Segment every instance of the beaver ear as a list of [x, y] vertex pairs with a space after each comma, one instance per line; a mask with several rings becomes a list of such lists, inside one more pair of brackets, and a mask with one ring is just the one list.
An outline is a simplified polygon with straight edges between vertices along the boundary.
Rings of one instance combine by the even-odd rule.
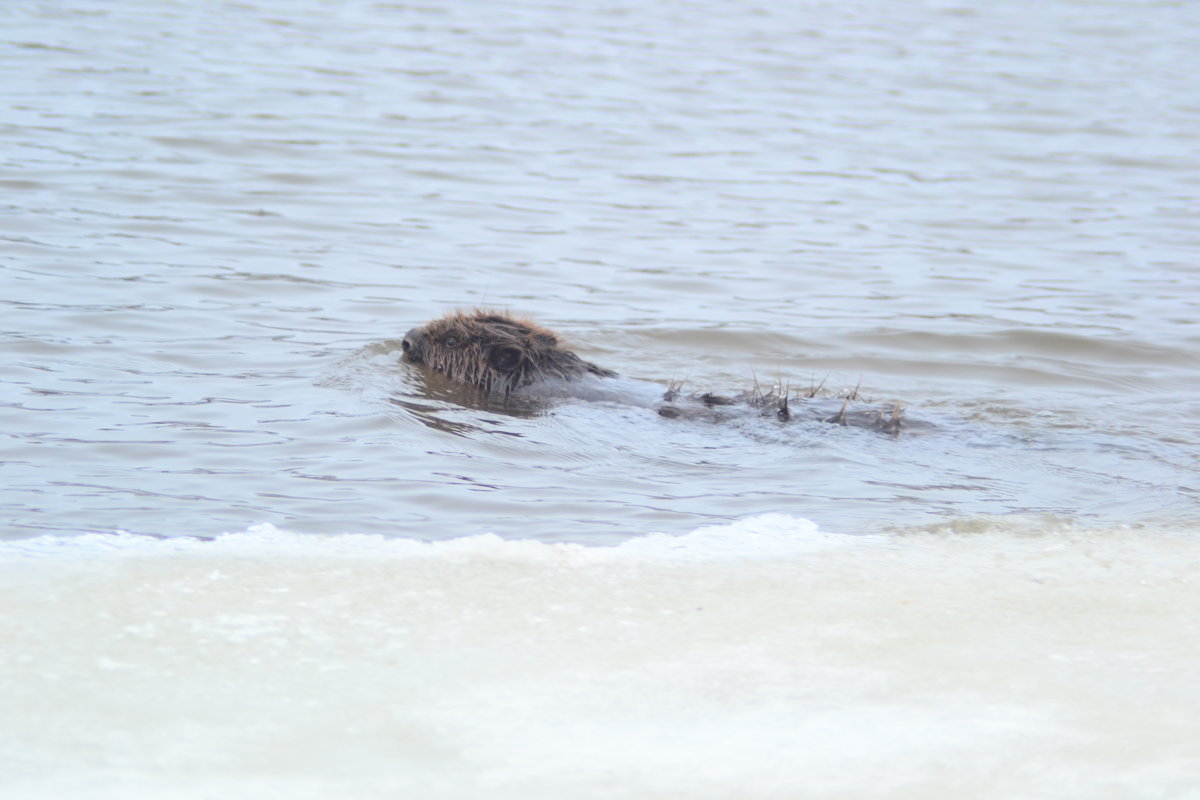
[[514, 371], [520, 363], [522, 355], [520, 349], [516, 347], [499, 345], [490, 349], [487, 354], [487, 361], [492, 368], [505, 373]]

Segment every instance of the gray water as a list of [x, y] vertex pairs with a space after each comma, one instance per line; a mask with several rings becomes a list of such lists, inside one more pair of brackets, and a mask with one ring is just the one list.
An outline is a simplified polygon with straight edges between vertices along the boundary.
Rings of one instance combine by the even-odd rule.
[[[662, 0], [634, 4], [282, 2], [128, 2], [10, 3], [0, 9], [0, 305], [0, 537], [14, 651], [1, 674], [22, 690], [1, 743], [24, 796], [160, 796], [186, 774], [226, 796], [329, 796], [353, 772], [356, 797], [417, 788], [432, 797], [493, 790], [523, 797], [600, 793], [608, 766], [626, 776], [625, 795], [794, 796], [798, 786], [836, 796], [982, 796], [996, 770], [1015, 776], [991, 796], [1039, 796], [1024, 736], [1063, 734], [1048, 750], [1061, 786], [1090, 786], [1081, 796], [1130, 796], [1130, 784], [1175, 797], [1200, 791], [1195, 764], [1134, 717], [1187, 710], [1165, 729], [1175, 744], [1193, 737], [1200, 701], [1192, 689], [1199, 469], [1200, 7], [1188, 2], [799, 2], [780, 5]], [[398, 357], [402, 333], [453, 308], [508, 308], [554, 329], [582, 356], [622, 374], [616, 398], [562, 400], [530, 415], [465, 402]], [[498, 681], [508, 642], [471, 636], [544, 614], [557, 563], [577, 547], [616, 546], [613, 573], [572, 566], [632, 601], [597, 627], [633, 625], [670, 643], [688, 688], [665, 698], [657, 681], [620, 682], [572, 638], [577, 616], [528, 640], [546, 655], [520, 669], [590, 665], [547, 687]], [[680, 380], [696, 391], [739, 392], [757, 384], [859, 392], [874, 403], [901, 403], [913, 425], [899, 435], [741, 416], [719, 424], [661, 418], [643, 404], [621, 402]], [[437, 612], [371, 628], [383, 640], [435, 623], [406, 652], [484, 666], [439, 683], [415, 717], [383, 702], [400, 663], [347, 637], [344, 614], [298, 624], [310, 608], [394, 608], [387, 587], [422, 584], [426, 561], [387, 549], [414, 540], [432, 542], [436, 575], [461, 584]], [[721, 720], [731, 712], [710, 691], [736, 671], [747, 646], [761, 691], [730, 725], [742, 742], [777, 742], [791, 719], [825, 713], [852, 758], [835, 779], [814, 761], [761, 778], [760, 757], [711, 738], [657, 751], [678, 702]], [[688, 543], [709, 523], [738, 540], [762, 514], [786, 514], [783, 531], [863, 534], [863, 550], [785, 551], [751, 575], [717, 558], [682, 579], [660, 560], [621, 562], [623, 549], [659, 532]], [[931, 650], [889, 650], [868, 683], [893, 686], [903, 710], [873, 705], [845, 666], [863, 643], [926, 629], [930, 617], [893, 618], [845, 591], [905, 585], [877, 602], [908, 603], [912, 568], [948, 581], [933, 607], [988, 609], [979, 626], [1020, 618], [1006, 645], [937, 627]], [[468, 685], [528, 702], [528, 746], [505, 760], [472, 736], [504, 725], [514, 708], [479, 703], [479, 716], [447, 712]], [[714, 627], [675, 629], [663, 610], [691, 600], [698, 582], [725, 588], [758, 627], [733, 617]], [[547, 711], [561, 690], [592, 767], [568, 779], [540, 759], [565, 717]], [[290, 759], [229, 760], [268, 717], [310, 729]], [[319, 587], [283, 551], [322, 560], [321, 536], [378, 535]], [[667, 715], [635, 734], [610, 716], [587, 736], [583, 719], [621, 697]], [[263, 641], [294, 647], [276, 666], [296, 693], [256, 704]], [[862, 730], [900, 730], [933, 694], [951, 705], [915, 722], [913, 751], [894, 751]], [[987, 728], [996, 754], [940, 773], [945, 748]], [[814, 672], [785, 673], [798, 623], [831, 654]], [[1070, 634], [1037, 610], [1079, 602], [1076, 650], [1041, 647]], [[348, 706], [358, 710], [358, 755], [326, 747], [321, 731], [339, 730]], [[666, 657], [601, 635], [630, 676]], [[533, 548], [514, 574], [478, 534]], [[203, 575], [245, 575], [253, 564], [272, 578], [259, 587], [206, 584]], [[145, 650], [154, 611], [165, 607], [180, 630]], [[277, 530], [283, 562], [235, 543]], [[1060, 587], [1032, 609], [1023, 600], [1031, 573]], [[789, 582], [787, 570], [855, 576], [843, 585]], [[967, 665], [962, 684], [929, 671], [948, 652]], [[770, 615], [809, 602], [834, 611], [820, 621]], [[786, 693], [818, 672], [829, 693], [800, 701]], [[1153, 645], [1113, 633], [1112, 619], [1138, 619]], [[132, 562], [105, 555], [107, 538], [148, 548]], [[77, 763], [79, 786], [49, 780], [46, 764]], [[227, 644], [230, 672], [210, 675], [212, 636]], [[302, 672], [325, 653], [345, 684]], [[708, 784], [694, 766], [734, 753]], [[597, 608], [605, 593], [585, 588], [570, 608]], [[217, 611], [180, 600], [202, 583]], [[988, 667], [1004, 647], [1041, 654]], [[1180, 687], [1181, 695], [1139, 694], [1148, 681]], [[1017, 684], [1033, 687], [1026, 700], [988, 692]], [[1133, 602], [1140, 586], [1154, 586], [1156, 605]], [[268, 600], [278, 589], [296, 603], [282, 612]], [[916, 535], [921, 555], [894, 559]], [[316, 710], [295, 699], [330, 693]], [[1096, 583], [1095, 564], [1122, 571]], [[183, 537], [219, 540], [198, 552]]]
[[[977, 8], [930, 3], [805, 3], [776, 8], [670, 2], [609, 7], [455, 3], [430, 7], [363, 3], [15, 5], [3, 12], [8, 70], [4, 101], [5, 503], [11, 535], [90, 530], [209, 535], [267, 521], [310, 532], [375, 532], [436, 538], [472, 532], [573, 539], [688, 530], [704, 520], [779, 509], [854, 530], [982, 513], [1036, 512], [1135, 522], [1149, 515], [1196, 521], [1197, 247], [1197, 14], [1190, 4], [995, 3]], [[469, 426], [462, 437], [427, 428], [387, 398], [419, 394], [418, 377], [390, 358], [404, 330], [455, 307], [508, 307], [554, 328], [588, 357], [629, 377], [662, 383], [685, 377], [697, 391], [743, 391], [757, 380], [853, 389], [943, 425], [944, 436], [887, 442], [825, 430], [784, 436], [773, 430], [689, 430], [615, 410], [566, 408], [532, 421], [439, 407], [443, 418]]]

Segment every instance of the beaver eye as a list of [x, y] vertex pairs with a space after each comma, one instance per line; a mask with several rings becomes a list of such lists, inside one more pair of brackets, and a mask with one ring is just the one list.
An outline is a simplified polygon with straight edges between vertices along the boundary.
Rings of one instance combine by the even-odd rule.
[[491, 366], [498, 371], [507, 372], [511, 371], [517, 368], [521, 359], [521, 352], [519, 348], [514, 347], [500, 346], [492, 349], [488, 355], [488, 361]]
[[445, 338], [443, 342], [445, 346], [450, 348], [454, 348], [458, 346], [459, 342], [458, 338], [452, 335], [450, 335]]

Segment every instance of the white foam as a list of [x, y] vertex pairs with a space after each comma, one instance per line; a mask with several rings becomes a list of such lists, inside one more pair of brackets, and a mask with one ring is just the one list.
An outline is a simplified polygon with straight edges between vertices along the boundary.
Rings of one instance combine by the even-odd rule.
[[999, 520], [865, 537], [825, 532], [804, 519], [765, 515], [676, 537], [650, 536], [607, 547], [474, 537], [427, 543], [374, 536], [306, 536], [263, 525], [208, 541], [103, 535], [0, 542], [1, 686], [9, 687], [0, 721], [5, 797], [424, 797], [775, 796], [844, 797], [1180, 796], [1200, 783], [1193, 745], [1200, 705], [1194, 674], [1200, 541], [1182, 531], [1089, 530], [1045, 520]]
[[358, 556], [376, 558], [447, 558], [476, 557], [587, 562], [612, 562], [614, 553], [625, 559], [709, 561], [781, 558], [820, 551], [828, 548], [880, 540], [878, 536], [854, 537], [821, 531], [812, 521], [781, 514], [767, 514], [728, 524], [703, 527], [683, 536], [654, 534], [625, 541], [615, 547], [502, 539], [492, 533], [430, 542], [373, 535], [340, 534], [335, 536], [299, 534], [268, 524], [252, 525], [244, 531], [226, 533], [211, 539], [184, 537], [151, 537], [121, 532], [64, 537], [50, 536], [0, 542], [0, 561], [27, 559], [90, 560], [107, 555], [150, 556], [191, 553], [209, 555], [291, 557]]

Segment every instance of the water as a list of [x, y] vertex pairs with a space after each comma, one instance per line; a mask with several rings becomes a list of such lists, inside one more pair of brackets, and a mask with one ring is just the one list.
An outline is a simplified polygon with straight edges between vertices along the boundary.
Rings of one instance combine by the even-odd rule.
[[[0, 587], [10, 608], [0, 666], [0, 778], [9, 797], [212, 795], [583, 796], [620, 786], [626, 796], [1197, 796], [1197, 703], [1185, 665], [1194, 662], [1200, 370], [1197, 249], [1200, 11], [1179, 2], [809, 2], [775, 6], [662, 0], [632, 5], [132, 2], [11, 3], [0, 12], [6, 80], [0, 87], [0, 431]], [[563, 400], [534, 415], [477, 407], [398, 360], [403, 332], [454, 307], [507, 307], [557, 330], [582, 356], [622, 374], [616, 398]], [[904, 406], [914, 427], [899, 436], [743, 417], [716, 425], [660, 418], [637, 401], [680, 378], [698, 391], [739, 392], [758, 382], [845, 389]], [[725, 614], [679, 624], [691, 604]]]

